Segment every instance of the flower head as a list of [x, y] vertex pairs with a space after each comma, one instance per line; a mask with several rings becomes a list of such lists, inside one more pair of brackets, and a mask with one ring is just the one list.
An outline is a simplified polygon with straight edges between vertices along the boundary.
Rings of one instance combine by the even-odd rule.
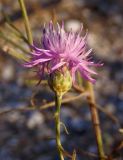
[[91, 59], [90, 55], [93, 49], [87, 50], [87, 33], [85, 36], [81, 36], [82, 28], [82, 26], [79, 32], [74, 33], [72, 30], [68, 32], [65, 31], [63, 22], [61, 26], [57, 23], [57, 27], [54, 27], [52, 22], [51, 21], [48, 25], [44, 26], [42, 33], [42, 38], [41, 43], [42, 41], [42, 47], [38, 49], [35, 45], [31, 46], [33, 51], [31, 53], [31, 57], [30, 61], [27, 62], [23, 65], [27, 67], [32, 67], [37, 66], [38, 70], [38, 73], [42, 79], [42, 77], [45, 71], [46, 71], [50, 74], [55, 71], [60, 70], [62, 71], [62, 68], [67, 67], [68, 71], [69, 70], [72, 77], [72, 81], [74, 82], [76, 73], [78, 71], [80, 72], [81, 76], [90, 81], [93, 83], [96, 81], [90, 76], [97, 73], [90, 68], [92, 66], [97, 66], [100, 64], [95, 64]]

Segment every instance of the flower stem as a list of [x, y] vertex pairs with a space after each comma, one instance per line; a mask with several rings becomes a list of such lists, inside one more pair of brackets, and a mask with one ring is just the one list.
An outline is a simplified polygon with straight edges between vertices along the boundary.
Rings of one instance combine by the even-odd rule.
[[102, 134], [101, 135], [100, 123], [98, 113], [96, 106], [94, 93], [93, 89], [93, 85], [89, 82], [88, 83], [88, 88], [90, 95], [89, 97], [88, 95], [88, 100], [90, 107], [91, 114], [93, 126], [95, 133], [97, 143], [99, 158], [101, 160], [105, 160], [106, 158], [103, 147]]
[[33, 44], [33, 41], [32, 34], [29, 21], [26, 9], [24, 2], [24, 0], [17, 0], [19, 1], [22, 12], [22, 13], [24, 20], [26, 32], [29, 43], [29, 44]]
[[62, 95], [60, 95], [56, 93], [56, 102], [55, 100], [56, 106], [55, 116], [55, 120], [56, 134], [56, 143], [59, 154], [60, 160], [64, 160], [64, 157], [62, 151], [63, 149], [61, 144], [60, 135], [60, 110], [62, 99]]

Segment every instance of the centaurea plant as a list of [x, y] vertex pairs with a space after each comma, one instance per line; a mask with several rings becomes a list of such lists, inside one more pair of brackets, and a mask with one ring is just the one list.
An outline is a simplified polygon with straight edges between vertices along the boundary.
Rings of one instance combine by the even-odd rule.
[[65, 31], [64, 22], [60, 25], [58, 22], [55, 26], [52, 21], [51, 21], [42, 28], [42, 32], [41, 45], [40, 47], [35, 46], [33, 43], [32, 35], [27, 14], [25, 6], [23, 0], [18, 0], [20, 4], [22, 11], [27, 35], [30, 51], [30, 58], [28, 61], [24, 61], [23, 65], [29, 68], [33, 68], [37, 69], [37, 73], [40, 80], [41, 80], [45, 73], [48, 75], [48, 83], [50, 87], [54, 92], [56, 97], [55, 99], [56, 109], [54, 116], [55, 120], [56, 136], [56, 142], [60, 160], [64, 160], [64, 149], [62, 146], [60, 136], [60, 127], [61, 123], [60, 118], [60, 111], [62, 100], [64, 94], [71, 89], [72, 85], [76, 83], [76, 75], [77, 73], [88, 82], [88, 86], [90, 94], [88, 97], [89, 104], [91, 109], [92, 119], [94, 126], [96, 137], [98, 148], [100, 160], [104, 160], [105, 155], [104, 154], [101, 134], [99, 124], [99, 120], [97, 111], [95, 105], [95, 100], [92, 85], [96, 80], [92, 76], [98, 74], [90, 67], [97, 66], [101, 66], [101, 64], [95, 64], [92, 58], [92, 49], [88, 49], [87, 42], [87, 32], [84, 36], [80, 35], [82, 34], [83, 25], [78, 32], [69, 31]]
[[56, 110], [55, 114], [56, 132], [56, 140], [57, 146], [59, 153], [60, 159], [63, 160], [64, 158], [62, 152], [63, 149], [60, 140], [60, 109], [62, 98], [62, 97], [71, 87], [75, 82], [76, 75], [77, 71], [79, 72], [81, 76], [92, 83], [95, 83], [95, 79], [90, 75], [94, 75], [98, 74], [89, 67], [95, 66], [99, 66], [102, 64], [95, 64], [91, 58], [92, 54], [92, 49], [88, 50], [87, 49], [87, 33], [85, 36], [81, 36], [82, 29], [82, 25], [79, 32], [74, 33], [72, 30], [66, 33], [63, 21], [61, 26], [58, 22], [56, 26], [53, 25], [52, 20], [48, 25], [44, 25], [44, 26], [42, 30], [42, 37], [41, 42], [42, 46], [38, 49], [35, 45], [31, 45], [32, 50], [31, 55], [31, 57], [29, 61], [24, 63], [24, 66], [27, 67], [31, 68], [35, 67], [37, 68], [37, 72], [40, 78], [42, 78], [45, 72], [49, 75], [49, 84], [51, 88], [55, 93], [56, 97]]

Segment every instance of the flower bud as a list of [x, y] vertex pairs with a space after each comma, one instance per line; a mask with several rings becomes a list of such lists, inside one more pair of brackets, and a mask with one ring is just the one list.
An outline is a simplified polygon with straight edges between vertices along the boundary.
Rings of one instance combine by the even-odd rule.
[[55, 92], [60, 95], [62, 95], [66, 93], [67, 91], [71, 89], [72, 83], [72, 78], [68, 69], [64, 68], [62, 71], [58, 70], [57, 70], [50, 74], [49, 81], [48, 80], [50, 88]]

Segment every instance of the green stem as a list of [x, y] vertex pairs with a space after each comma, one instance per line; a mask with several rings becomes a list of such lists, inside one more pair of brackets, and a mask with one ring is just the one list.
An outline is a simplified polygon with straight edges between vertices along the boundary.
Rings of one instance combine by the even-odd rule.
[[28, 17], [26, 9], [24, 2], [24, 0], [17, 0], [19, 1], [22, 12], [22, 13], [24, 20], [26, 32], [28, 39], [29, 43], [32, 44], [33, 44], [33, 41], [32, 34], [30, 26]]
[[102, 135], [101, 133], [100, 124], [99, 117], [96, 105], [94, 92], [93, 87], [93, 86], [89, 81], [88, 83], [88, 88], [90, 95], [88, 98], [89, 103], [90, 107], [91, 114], [93, 126], [95, 133], [97, 143], [99, 158], [101, 160], [105, 160], [106, 158], [103, 147]]
[[56, 129], [56, 143], [59, 154], [60, 160], [64, 160], [64, 157], [62, 151], [63, 149], [61, 144], [60, 135], [60, 110], [62, 99], [62, 95], [58, 95], [56, 92], [56, 102], [55, 100], [56, 105], [55, 118], [55, 123], [56, 127], [55, 125]]

